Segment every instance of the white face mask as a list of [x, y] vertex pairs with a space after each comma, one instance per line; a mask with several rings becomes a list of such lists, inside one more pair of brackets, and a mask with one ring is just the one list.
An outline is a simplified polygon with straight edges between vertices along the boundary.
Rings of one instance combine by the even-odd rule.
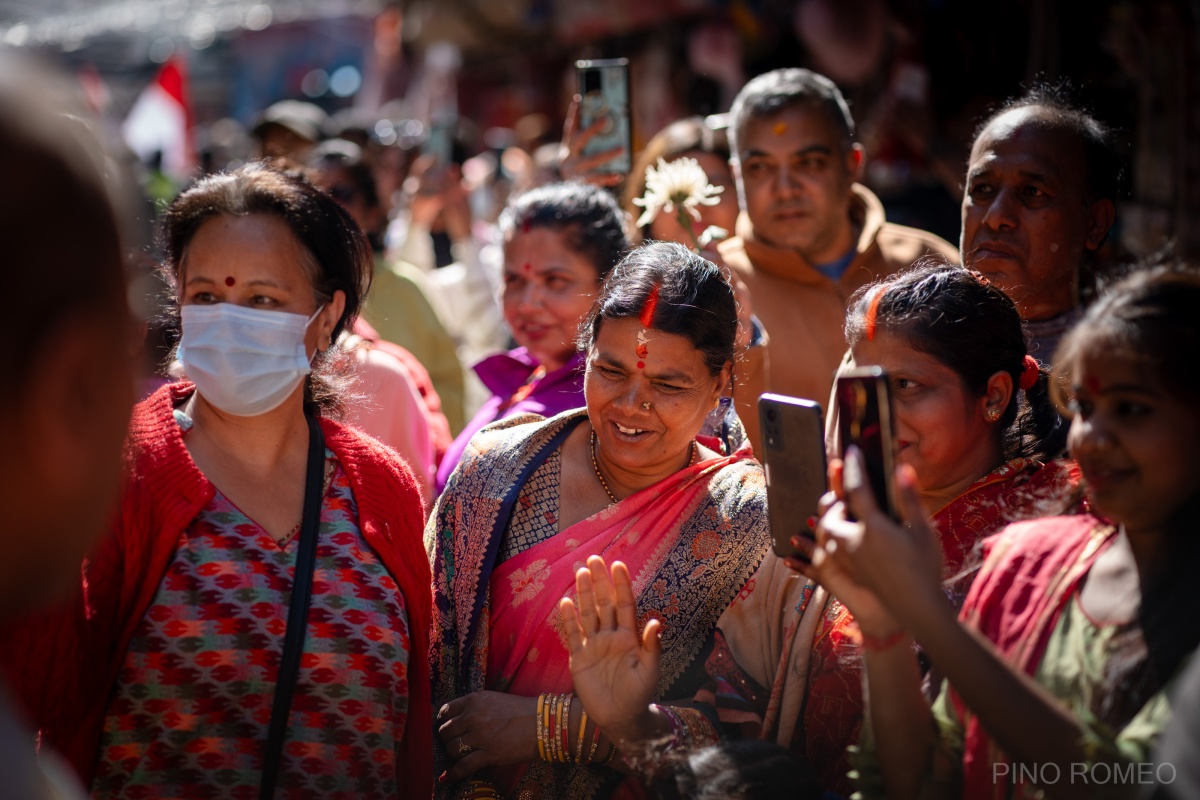
[[292, 313], [254, 309], [223, 302], [211, 305], [186, 305], [181, 308], [182, 333], [177, 355], [187, 377], [195, 383], [198, 393], [219, 410], [237, 416], [256, 416], [277, 408], [312, 370], [303, 340], [308, 326], [324, 306], [310, 317]]

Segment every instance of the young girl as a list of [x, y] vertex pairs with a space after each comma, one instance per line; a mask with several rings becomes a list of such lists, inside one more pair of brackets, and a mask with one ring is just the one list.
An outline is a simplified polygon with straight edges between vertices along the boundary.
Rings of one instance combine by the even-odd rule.
[[[1074, 414], [1068, 446], [1081, 467], [1095, 513], [1014, 524], [989, 540], [984, 563], [957, 621], [940, 588], [941, 561], [936, 538], [921, 512], [911, 466], [898, 468], [896, 482], [908, 527], [897, 526], [880, 513], [864, 484], [859, 456], [852, 451], [844, 469], [836, 461], [831, 476], [840, 496], [822, 520], [810, 572], [850, 608], [862, 631], [869, 714], [878, 764], [867, 754], [860, 765], [866, 794], [908, 797], [931, 791], [967, 797], [1082, 797], [1136, 795], [1152, 770], [1150, 751], [1171, 715], [1166, 691], [1200, 641], [1200, 598], [1188, 579], [1200, 561], [1200, 538], [1193, 529], [1200, 504], [1200, 376], [1174, 356], [1200, 349], [1200, 271], [1162, 267], [1127, 278], [1091, 310], [1063, 344], [1056, 357]], [[932, 708], [924, 699], [911, 650], [914, 638], [947, 678]]]

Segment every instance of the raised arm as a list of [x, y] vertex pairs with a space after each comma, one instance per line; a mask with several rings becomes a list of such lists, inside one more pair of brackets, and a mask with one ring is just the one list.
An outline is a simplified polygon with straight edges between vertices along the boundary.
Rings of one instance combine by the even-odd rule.
[[[877, 508], [859, 468], [846, 470], [845, 493], [849, 507], [861, 522], [849, 522], [842, 504], [834, 505], [822, 520], [816, 562], [832, 561], [837, 573], [853, 576], [852, 588], [866, 589], [895, 621], [892, 631], [882, 626], [872, 635], [884, 635], [883, 644], [891, 644], [897, 630], [910, 632], [1003, 751], [1017, 763], [1039, 765], [1038, 775], [1052, 762], [1067, 776], [1072, 766], [1095, 758], [1084, 746], [1086, 728], [1042, 687], [1004, 661], [985, 638], [960, 623], [940, 588], [941, 566], [938, 538], [927, 520], [916, 490], [915, 473], [907, 465], [897, 469], [896, 488], [906, 525], [897, 525]], [[907, 679], [895, 646], [872, 654], [867, 646], [868, 703], [889, 795], [909, 797], [915, 766], [902, 767], [907, 758], [925, 768], [929, 763], [929, 750], [920, 741], [929, 741], [928, 709], [920, 718], [909, 717], [919, 695], [913, 670]], [[1044, 788], [1055, 797], [1086, 797], [1088, 788], [1063, 781]], [[853, 590], [842, 600], [858, 618]], [[871, 625], [869, 608], [859, 624]], [[838, 587], [826, 587], [840, 596]]]
[[931, 712], [921, 689], [921, 678], [911, 636], [882, 600], [853, 573], [853, 559], [844, 557], [848, 549], [861, 559], [867, 527], [847, 519], [845, 502], [836, 498], [842, 496], [841, 463], [831, 461], [830, 479], [836, 493], [830, 493], [822, 500], [823, 517], [818, 529], [818, 543], [796, 536], [791, 543], [809, 559], [809, 563], [793, 557], [785, 560], [790, 567], [819, 582], [851, 611], [862, 634], [868, 715], [876, 744], [875, 750], [889, 797], [918, 797], [932, 760], [934, 727]]

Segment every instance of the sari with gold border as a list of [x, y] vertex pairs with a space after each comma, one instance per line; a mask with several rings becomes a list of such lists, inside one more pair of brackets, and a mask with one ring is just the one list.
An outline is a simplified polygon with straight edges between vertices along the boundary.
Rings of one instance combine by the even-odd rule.
[[[588, 416], [582, 408], [545, 420], [535, 416], [514, 417], [492, 424], [474, 437], [427, 524], [425, 542], [434, 572], [434, 605], [431, 661], [435, 707], [471, 692], [492, 689], [533, 697], [546, 692], [570, 692], [572, 686], [558, 601], [574, 595], [574, 573], [593, 554], [624, 561], [630, 570], [642, 624], [653, 616], [664, 622], [660, 681], [656, 701], [691, 700], [703, 676], [701, 665], [710, 648], [717, 620], [754, 572], [770, 546], [763, 472], [746, 446], [731, 455], [702, 460], [500, 562], [499, 555], [517, 499], [530, 476]], [[489, 771], [506, 796], [579, 798], [640, 796], [635, 783], [608, 767], [535, 762]], [[439, 771], [448, 763], [445, 751], [436, 754]]]

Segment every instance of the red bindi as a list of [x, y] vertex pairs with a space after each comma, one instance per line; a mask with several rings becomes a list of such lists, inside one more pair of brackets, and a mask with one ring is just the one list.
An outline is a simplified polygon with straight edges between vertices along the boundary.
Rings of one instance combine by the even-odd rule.
[[527, 273], [531, 271], [532, 267], [533, 266], [529, 263], [525, 263], [523, 266], [523, 270]]
[[640, 361], [638, 361], [636, 365], [638, 369], [643, 369], [646, 367], [645, 366], [644, 362]]
[[1098, 394], [1101, 388], [1100, 380], [1095, 375], [1089, 375], [1084, 380], [1084, 384], [1088, 391], [1094, 394]]
[[227, 276], [224, 281], [226, 286], [231, 287], [235, 285], [236, 281], [232, 276]]

